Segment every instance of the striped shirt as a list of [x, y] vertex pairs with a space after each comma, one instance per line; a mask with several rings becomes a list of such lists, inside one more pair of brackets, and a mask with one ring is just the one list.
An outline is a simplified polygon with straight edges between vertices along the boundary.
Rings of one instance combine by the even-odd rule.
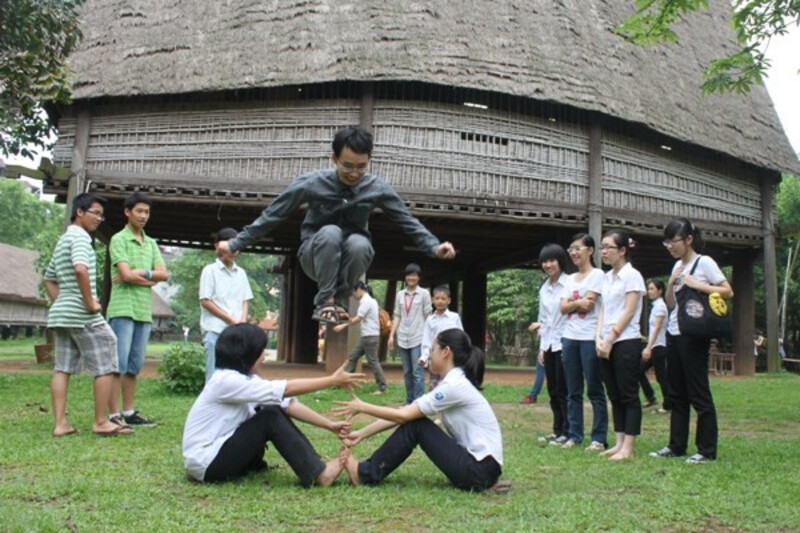
[[[155, 240], [142, 233], [142, 241], [138, 241], [127, 225], [123, 229], [112, 237], [110, 245], [110, 253], [112, 265], [112, 276], [119, 275], [118, 263], [125, 262], [131, 270], [152, 270], [157, 266], [163, 265], [164, 262]], [[120, 280], [113, 283], [107, 316], [108, 318], [123, 317], [128, 318], [141, 322], [152, 322], [152, 302], [151, 287], [132, 284]]]
[[82, 228], [76, 225], [70, 225], [59, 240], [46, 270], [44, 279], [57, 283], [59, 287], [59, 293], [48, 312], [48, 327], [72, 327], [81, 328], [87, 325], [95, 325], [104, 323], [103, 316], [99, 313], [88, 313], [77, 282], [77, 277], [74, 269], [75, 265], [85, 265], [88, 269], [92, 295], [96, 298], [96, 258], [90, 235]]

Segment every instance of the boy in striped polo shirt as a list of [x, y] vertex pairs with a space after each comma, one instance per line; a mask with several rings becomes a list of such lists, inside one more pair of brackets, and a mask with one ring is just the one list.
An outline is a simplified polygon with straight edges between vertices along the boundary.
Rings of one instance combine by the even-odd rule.
[[94, 375], [94, 421], [91, 429], [96, 435], [107, 436], [132, 433], [131, 428], [113, 423], [106, 418], [114, 373], [117, 369], [116, 350], [116, 337], [101, 314], [101, 307], [96, 296], [96, 258], [89, 233], [94, 232], [104, 219], [104, 199], [88, 193], [76, 195], [72, 205], [71, 224], [59, 240], [46, 270], [44, 281], [45, 289], [53, 302], [48, 312], [48, 325], [54, 336], [55, 365], [51, 385], [51, 391], [54, 421], [53, 437], [61, 437], [76, 433], [76, 429], [67, 422], [66, 411], [67, 394], [70, 376], [80, 371], [81, 365]]
[[[119, 372], [116, 376], [109, 406], [111, 421], [141, 426], [155, 426], [156, 422], [144, 418], [134, 408], [137, 377], [143, 366], [146, 348], [152, 324], [152, 300], [151, 287], [157, 283], [168, 279], [168, 273], [156, 241], [145, 234], [144, 228], [150, 217], [150, 199], [145, 193], [135, 192], [124, 201], [124, 213], [127, 220], [126, 226], [111, 238], [110, 253], [112, 268], [112, 287], [107, 316], [110, 325], [117, 337], [118, 345], [117, 351]], [[123, 404], [122, 411], [117, 410], [120, 388], [122, 392]]]

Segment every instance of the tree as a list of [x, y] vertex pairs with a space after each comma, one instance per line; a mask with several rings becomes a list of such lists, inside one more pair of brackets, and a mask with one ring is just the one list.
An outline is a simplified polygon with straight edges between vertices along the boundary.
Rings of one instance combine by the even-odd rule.
[[28, 249], [39, 251], [41, 255], [49, 254], [48, 250], [54, 246], [63, 231], [64, 207], [52, 202], [43, 201], [26, 190], [22, 182], [10, 179], [0, 179], [0, 220], [5, 221], [0, 226], [0, 242]]
[[54, 126], [42, 110], [44, 103], [68, 104], [70, 100], [69, 71], [65, 63], [67, 56], [75, 49], [81, 38], [77, 10], [84, 0], [1, 0], [0, 5], [0, 150], [4, 155], [19, 154], [31, 158], [35, 153], [29, 146], [48, 147], [48, 140], [54, 132]]
[[[800, 180], [792, 176], [785, 175], [781, 183], [777, 196], [778, 224], [781, 235], [785, 241], [784, 252], [786, 256], [786, 264], [783, 283], [782, 295], [779, 307], [780, 317], [779, 338], [785, 340], [787, 329], [787, 310], [790, 300], [789, 298], [793, 275], [800, 252]], [[791, 300], [797, 303], [797, 297]]]
[[536, 319], [538, 311], [538, 295], [539, 289], [545, 278], [544, 273], [539, 270], [510, 269], [490, 273], [487, 277], [487, 321], [496, 343], [505, 346], [512, 346], [519, 347], [524, 340], [532, 340], [527, 331], [527, 326]]
[[[765, 56], [766, 50], [772, 37], [785, 34], [791, 25], [800, 26], [800, 0], [732, 0], [732, 23], [740, 48], [729, 56], [713, 60], [705, 69], [705, 79], [702, 88], [705, 93], [722, 92], [747, 93], [754, 84], [760, 84], [769, 65]], [[708, 7], [708, 0], [636, 0], [634, 14], [616, 28], [616, 32], [632, 42], [645, 46], [661, 43], [676, 43], [680, 40], [673, 26], [686, 15]]]
[[[170, 260], [167, 266], [170, 273], [170, 283], [179, 289], [172, 300], [172, 306], [180, 323], [194, 329], [199, 329], [200, 309], [198, 296], [199, 290], [200, 275], [204, 266], [213, 262], [215, 258], [214, 252], [205, 250], [190, 250]], [[250, 303], [250, 317], [259, 320], [265, 316], [267, 311], [277, 311], [279, 307], [279, 297], [280, 279], [278, 275], [270, 273], [270, 269], [276, 264], [277, 258], [273, 256], [245, 253], [237, 257], [236, 262], [247, 272], [254, 298]]]

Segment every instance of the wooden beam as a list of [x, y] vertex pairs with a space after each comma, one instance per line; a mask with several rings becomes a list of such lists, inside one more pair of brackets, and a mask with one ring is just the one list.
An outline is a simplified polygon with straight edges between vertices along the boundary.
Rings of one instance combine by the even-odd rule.
[[753, 271], [754, 263], [753, 254], [746, 251], [735, 254], [733, 265], [732, 287], [734, 292], [733, 311], [733, 352], [735, 353], [736, 361], [734, 366], [736, 375], [742, 375], [749, 376], [755, 374], [755, 359], [753, 353], [755, 326], [755, 314], [754, 309], [755, 305]]
[[463, 309], [462, 322], [465, 332], [469, 335], [473, 345], [481, 348], [485, 347], [485, 335], [487, 323], [486, 313], [487, 309], [487, 275], [478, 271], [473, 267], [468, 267], [464, 275], [463, 288]]
[[[387, 280], [386, 289], [384, 300], [384, 308], [392, 317], [395, 304], [398, 280], [392, 279]], [[379, 362], [385, 362], [388, 354], [388, 336], [382, 336], [380, 341], [379, 350]]]
[[360, 125], [364, 128], [371, 132], [373, 131], [374, 121], [374, 107], [375, 103], [374, 86], [373, 82], [367, 82], [362, 84], [362, 95], [360, 111]]
[[774, 205], [776, 182], [772, 175], [764, 175], [760, 182], [763, 246], [765, 289], [767, 352], [767, 371], [774, 374], [780, 370], [781, 364], [778, 349], [778, 305], [777, 268], [774, 211]]
[[589, 130], [588, 180], [589, 190], [587, 208], [589, 227], [589, 235], [593, 237], [596, 245], [594, 255], [595, 264], [601, 265], [600, 244], [602, 236], [603, 205], [602, 176], [602, 133], [600, 123], [596, 116], [590, 121]]
[[65, 227], [70, 224], [72, 202], [77, 195], [84, 191], [85, 185], [86, 160], [90, 133], [91, 121], [91, 113], [88, 105], [83, 105], [78, 108], [75, 134], [72, 158], [70, 170], [71, 174], [68, 185], [66, 203], [67, 203]]

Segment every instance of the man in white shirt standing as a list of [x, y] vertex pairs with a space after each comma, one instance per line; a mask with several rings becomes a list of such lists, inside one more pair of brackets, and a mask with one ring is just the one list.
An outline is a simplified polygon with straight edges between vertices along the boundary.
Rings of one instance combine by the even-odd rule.
[[405, 288], [396, 294], [392, 328], [388, 342], [388, 349], [392, 350], [396, 341], [403, 368], [406, 393], [406, 404], [410, 404], [424, 394], [424, 369], [419, 365], [424, 324], [431, 312], [431, 296], [427, 290], [419, 286], [421, 267], [415, 263], [409, 263], [405, 269]]
[[214, 241], [217, 258], [215, 262], [204, 267], [200, 280], [199, 297], [201, 308], [201, 328], [203, 332], [203, 341], [206, 354], [206, 364], [205, 381], [208, 382], [215, 370], [215, 352], [217, 339], [222, 331], [229, 325], [247, 322], [250, 302], [253, 296], [246, 272], [234, 262], [238, 252], [230, 252], [219, 249], [218, 242], [231, 239], [237, 235], [233, 228], [224, 228], [215, 235]]

